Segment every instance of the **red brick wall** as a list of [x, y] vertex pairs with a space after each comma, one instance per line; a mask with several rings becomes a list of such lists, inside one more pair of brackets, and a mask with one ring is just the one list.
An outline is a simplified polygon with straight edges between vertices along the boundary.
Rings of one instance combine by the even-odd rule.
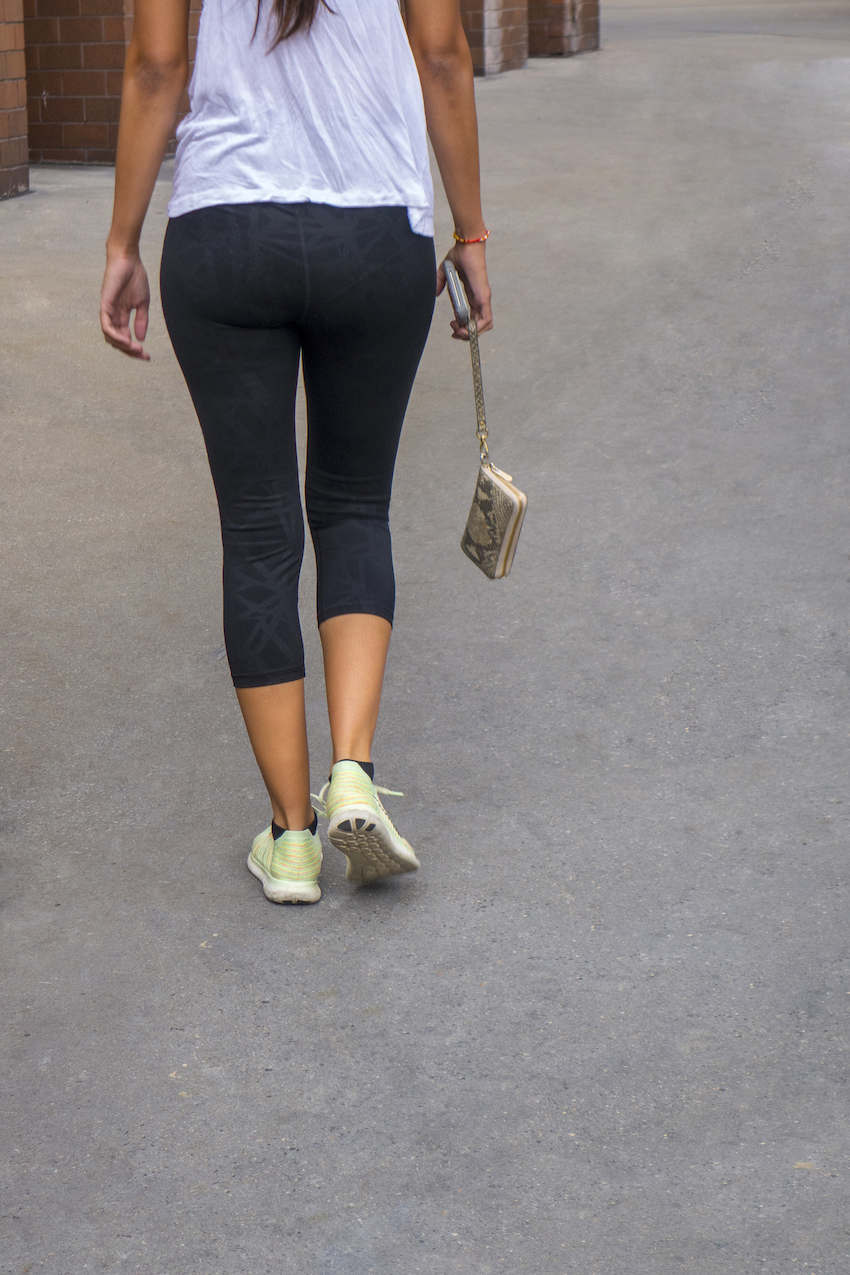
[[529, 56], [563, 56], [598, 49], [600, 40], [599, 0], [528, 0]]
[[0, 199], [26, 192], [29, 188], [28, 171], [24, 34], [22, 0], [0, 0]]
[[114, 158], [121, 83], [128, 22], [124, 9], [124, 0], [24, 0], [25, 14], [30, 155], [32, 161], [107, 162]]
[[[30, 158], [34, 162], [114, 163], [126, 47], [132, 31], [133, 0], [24, 0], [26, 43]], [[194, 55], [201, 0], [191, 0], [190, 29], [190, 55]]]
[[526, 64], [528, 52], [528, 0], [461, 0], [462, 17], [470, 46], [476, 75], [487, 75], [518, 68]]

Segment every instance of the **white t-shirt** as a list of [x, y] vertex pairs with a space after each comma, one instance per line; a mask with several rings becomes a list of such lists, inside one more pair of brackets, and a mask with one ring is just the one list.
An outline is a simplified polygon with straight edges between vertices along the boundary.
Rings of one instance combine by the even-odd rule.
[[320, 1], [311, 30], [291, 37], [269, 50], [268, 24], [273, 5], [264, 0], [256, 35], [257, 0], [204, 0], [190, 93], [191, 111], [179, 126], [173, 193], [168, 209], [171, 216], [214, 205], [256, 202], [317, 202], [339, 207], [406, 206], [413, 231], [430, 237], [433, 233], [433, 198], [421, 86], [396, 0], [329, 0], [331, 11]]

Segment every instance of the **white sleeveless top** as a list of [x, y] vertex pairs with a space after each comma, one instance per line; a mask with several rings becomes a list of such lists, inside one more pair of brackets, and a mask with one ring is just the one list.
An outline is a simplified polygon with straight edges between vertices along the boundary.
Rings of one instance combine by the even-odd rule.
[[329, 0], [332, 13], [320, 0], [311, 31], [298, 33], [269, 50], [268, 24], [273, 5], [264, 0], [256, 36], [252, 39], [257, 13], [257, 0], [204, 0], [190, 93], [191, 111], [179, 126], [173, 191], [168, 210], [172, 217], [213, 205], [256, 202], [318, 202], [339, 207], [406, 206], [413, 231], [430, 237], [433, 233], [433, 198], [421, 86], [396, 0]]

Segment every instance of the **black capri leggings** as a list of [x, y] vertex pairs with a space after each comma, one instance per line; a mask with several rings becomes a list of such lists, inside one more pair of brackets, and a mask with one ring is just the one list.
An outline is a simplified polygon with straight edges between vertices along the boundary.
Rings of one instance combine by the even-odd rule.
[[339, 614], [368, 613], [393, 621], [395, 590], [388, 517], [393, 471], [404, 414], [431, 321], [435, 290], [434, 242], [411, 231], [405, 207], [340, 209], [322, 204], [258, 204], [214, 206], [170, 220], [162, 255], [161, 296], [168, 330], [202, 427], [219, 505], [222, 526], [225, 642], [233, 680], [236, 687], [264, 686], [303, 678], [304, 656], [298, 613], [298, 582], [305, 543], [294, 429], [298, 368], [302, 358], [308, 413], [306, 508], [317, 561], [318, 623]]

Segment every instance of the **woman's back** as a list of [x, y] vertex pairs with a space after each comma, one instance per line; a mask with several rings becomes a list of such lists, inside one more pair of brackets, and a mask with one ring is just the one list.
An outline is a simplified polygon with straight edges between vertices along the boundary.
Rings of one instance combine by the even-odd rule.
[[320, 3], [312, 26], [271, 48], [270, 25], [274, 7], [266, 0], [257, 24], [256, 0], [205, 0], [190, 92], [192, 110], [180, 126], [171, 217], [212, 205], [254, 202], [323, 203], [339, 207], [407, 206], [412, 229], [429, 237], [433, 232], [433, 199], [420, 83], [396, 0], [331, 0], [331, 9]]

